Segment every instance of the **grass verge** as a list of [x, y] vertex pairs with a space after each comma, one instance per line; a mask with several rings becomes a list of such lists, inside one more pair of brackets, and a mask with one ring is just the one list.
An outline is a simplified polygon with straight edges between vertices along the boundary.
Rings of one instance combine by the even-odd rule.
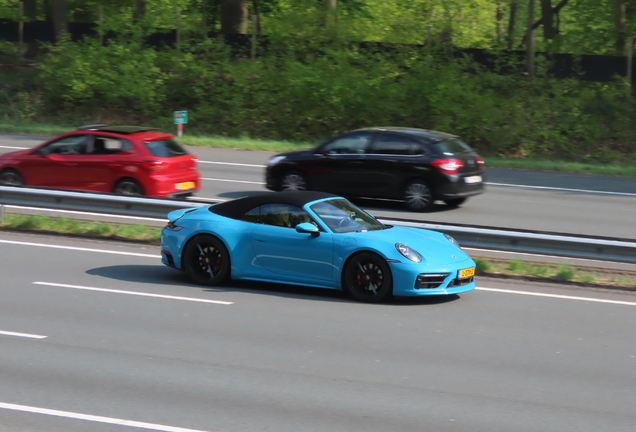
[[[504, 158], [492, 155], [484, 155], [487, 167], [538, 170], [615, 176], [636, 177], [636, 161], [629, 160], [623, 163], [613, 162], [609, 163], [601, 162], [580, 162], [528, 157], [522, 158]], [[206, 135], [186, 134], [178, 140], [185, 145], [205, 147], [240, 149], [262, 151], [283, 152], [312, 147], [318, 143], [312, 142], [298, 142], [254, 139], [247, 136], [239, 137], [229, 137], [214, 135]], [[0, 132], [45, 135], [55, 135], [73, 130], [76, 126], [63, 126], [24, 122], [8, 123], [0, 123]], [[165, 130], [171, 133], [176, 132]]]
[[40, 215], [35, 216], [18, 214], [7, 214], [4, 222], [0, 224], [0, 228], [12, 230], [47, 233], [65, 234], [84, 237], [106, 239], [123, 240], [141, 242], [158, 245], [160, 242], [161, 228], [134, 224], [121, 224], [86, 221], [61, 217], [52, 217]]
[[630, 290], [636, 290], [636, 273], [632, 272], [599, 268], [581, 267], [558, 264], [527, 262], [514, 259], [510, 260], [490, 258], [475, 258], [477, 276], [501, 277], [541, 282], [562, 283], [573, 285], [603, 288], [616, 288]]
[[[475, 258], [477, 276], [502, 277], [540, 282], [565, 283], [573, 285], [606, 288], [616, 288], [630, 290], [636, 290], [636, 273], [603, 269], [597, 269], [511, 260]], [[4, 222], [0, 224], [0, 229], [31, 232], [63, 234], [83, 237], [132, 241], [155, 245], [160, 243], [161, 228], [134, 224], [120, 224], [86, 221], [61, 217], [38, 216], [15, 214], [7, 214]]]

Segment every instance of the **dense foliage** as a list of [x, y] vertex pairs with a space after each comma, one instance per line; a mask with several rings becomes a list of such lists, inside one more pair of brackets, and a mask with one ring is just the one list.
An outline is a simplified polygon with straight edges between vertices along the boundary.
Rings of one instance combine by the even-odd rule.
[[[79, 122], [104, 121], [168, 125], [173, 110], [188, 110], [190, 114], [188, 129], [218, 134], [312, 141], [341, 131], [371, 125], [413, 126], [457, 133], [481, 151], [511, 156], [556, 155], [580, 159], [617, 160], [635, 154], [634, 110], [627, 97], [626, 84], [618, 76], [614, 83], [601, 83], [554, 79], [545, 73], [546, 65], [539, 64], [537, 79], [528, 80], [519, 61], [504, 60], [507, 72], [487, 71], [465, 59], [454, 59], [447, 54], [456, 46], [502, 49], [508, 36], [513, 36], [515, 48], [521, 44], [527, 15], [526, 2], [483, 0], [339, 0], [336, 24], [325, 21], [324, 2], [316, 0], [260, 0], [261, 30], [268, 35], [271, 45], [252, 62], [247, 53], [231, 53], [219, 38], [202, 38], [206, 30], [219, 30], [221, 17], [216, 0], [144, 0], [145, 13], [138, 17], [131, 1], [68, 0], [69, 14], [73, 19], [96, 20], [95, 10], [101, 3], [105, 10], [103, 28], [118, 32], [119, 38], [102, 45], [93, 37], [74, 43], [63, 37], [26, 63], [20, 62], [14, 44], [0, 44], [4, 59], [0, 87], [0, 119]], [[549, 38], [537, 31], [538, 46], [549, 51], [616, 53], [615, 0], [571, 0], [560, 10], [557, 36]], [[151, 49], [143, 45], [143, 36], [154, 31], [174, 28], [177, 8], [183, 34], [180, 48]], [[349, 42], [359, 40], [426, 44], [427, 49], [399, 45], [389, 53], [376, 53]], [[498, 10], [508, 13], [511, 5], [517, 2], [516, 27], [503, 38], [497, 32]], [[0, 0], [0, 16], [12, 17], [8, 0]], [[629, 21], [622, 30], [630, 33]], [[47, 15], [40, 5], [38, 14]]]

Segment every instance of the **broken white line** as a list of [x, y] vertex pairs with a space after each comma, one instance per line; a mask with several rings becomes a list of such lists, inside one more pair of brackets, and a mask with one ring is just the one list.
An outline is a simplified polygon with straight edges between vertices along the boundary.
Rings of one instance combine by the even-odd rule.
[[123, 426], [167, 432], [206, 432], [206, 431], [183, 428], [149, 423], [106, 417], [57, 410], [21, 405], [5, 403], [0, 402], [0, 409], [12, 410], [67, 418], [89, 421], [100, 423], [113, 424]]
[[0, 335], [2, 335], [20, 337], [38, 339], [48, 338], [46, 337], [48, 336], [30, 334], [13, 332], [4, 331], [0, 331]]
[[101, 288], [94, 287], [80, 286], [56, 283], [45, 282], [37, 281], [32, 284], [38, 285], [58, 287], [83, 290], [103, 292], [122, 294], [139, 296], [159, 298], [194, 302], [207, 303], [225, 305], [232, 305], [234, 302], [212, 300], [186, 297], [174, 296], [150, 293]]

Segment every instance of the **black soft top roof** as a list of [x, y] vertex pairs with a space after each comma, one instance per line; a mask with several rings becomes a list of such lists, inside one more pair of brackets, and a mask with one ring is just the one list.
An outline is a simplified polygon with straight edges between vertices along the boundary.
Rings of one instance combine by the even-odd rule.
[[260, 205], [272, 203], [293, 205], [301, 208], [307, 203], [321, 199], [338, 197], [337, 195], [316, 191], [293, 191], [289, 192], [273, 192], [249, 196], [213, 205], [209, 207], [210, 212], [234, 219], [238, 219], [250, 210]]

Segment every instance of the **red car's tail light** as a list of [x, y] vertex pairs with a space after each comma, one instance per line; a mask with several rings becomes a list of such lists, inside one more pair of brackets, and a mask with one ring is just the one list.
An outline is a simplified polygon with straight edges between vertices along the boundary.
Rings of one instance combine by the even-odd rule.
[[463, 162], [458, 160], [452, 159], [438, 159], [431, 162], [431, 164], [441, 171], [445, 173], [452, 174], [458, 174], [458, 169], [464, 166]]
[[164, 163], [161, 161], [144, 161], [143, 163], [145, 168], [149, 170], [160, 170], [164, 168]]
[[485, 162], [483, 158], [479, 156], [476, 159], [476, 161], [481, 169], [485, 169]]

